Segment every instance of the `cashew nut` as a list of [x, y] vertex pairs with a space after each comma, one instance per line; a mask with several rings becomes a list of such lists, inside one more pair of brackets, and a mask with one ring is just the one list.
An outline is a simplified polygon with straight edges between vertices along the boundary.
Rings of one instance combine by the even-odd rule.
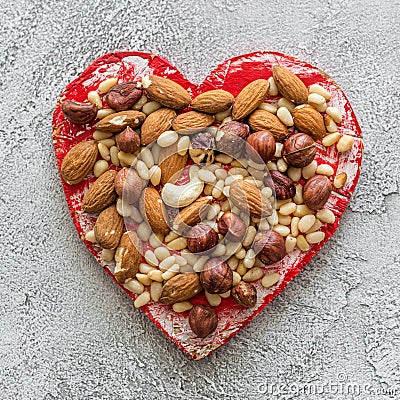
[[199, 197], [202, 192], [204, 187], [204, 183], [199, 179], [197, 174], [199, 170], [197, 166], [191, 166], [189, 173], [190, 180], [187, 184], [178, 186], [170, 183], [165, 184], [162, 190], [161, 196], [164, 203], [171, 207], [178, 208], [185, 207], [193, 202]]

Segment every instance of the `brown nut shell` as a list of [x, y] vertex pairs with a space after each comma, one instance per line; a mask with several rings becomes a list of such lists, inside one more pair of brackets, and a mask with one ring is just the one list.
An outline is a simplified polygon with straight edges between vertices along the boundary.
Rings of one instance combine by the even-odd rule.
[[274, 137], [269, 131], [263, 130], [254, 133], [248, 136], [247, 140], [246, 152], [249, 158], [256, 162], [260, 163], [260, 156], [264, 164], [273, 159], [276, 149], [276, 142]]
[[218, 235], [216, 231], [208, 225], [204, 223], [199, 223], [190, 229], [188, 233], [187, 246], [189, 250], [193, 253], [198, 253], [207, 251], [215, 247], [218, 241]]
[[70, 100], [67, 100], [62, 103], [62, 110], [66, 118], [71, 122], [75, 124], [82, 125], [90, 122], [95, 119], [97, 114], [98, 108], [95, 104], [87, 103], [82, 103]]
[[203, 271], [200, 274], [200, 281], [203, 288], [208, 292], [212, 294], [221, 294], [226, 292], [232, 288], [233, 282], [233, 273], [231, 269], [227, 263], [221, 258], [212, 258], [205, 263]]
[[142, 90], [138, 89], [136, 82], [127, 82], [113, 86], [108, 92], [105, 99], [110, 108], [116, 111], [123, 111], [128, 109], [132, 107], [139, 100], [142, 95]]
[[298, 133], [291, 136], [285, 141], [282, 152], [283, 157], [288, 164], [295, 167], [300, 168], [304, 167], [311, 163], [314, 159], [316, 152], [316, 148], [315, 141], [308, 135], [304, 133]]
[[241, 152], [244, 149], [245, 141], [249, 133], [249, 125], [236, 121], [231, 121], [222, 126], [217, 133], [216, 138], [217, 150], [226, 154], [231, 155]]
[[[291, 178], [287, 176], [276, 170], [270, 170], [269, 173], [272, 180], [277, 200], [286, 200], [291, 198], [295, 196], [296, 192], [296, 188], [294, 183]], [[264, 175], [264, 182], [267, 187], [268, 185], [268, 175]]]
[[329, 197], [332, 191], [332, 186], [331, 182], [328, 177], [321, 175], [316, 175], [307, 181], [303, 188], [303, 198], [304, 202], [310, 209], [315, 210], [322, 209]]
[[275, 263], [279, 261], [285, 257], [286, 253], [285, 244], [285, 240], [278, 232], [272, 231], [264, 231], [257, 233], [253, 243], [253, 247], [256, 254], [260, 261], [266, 265], [270, 265]]
[[225, 235], [226, 241], [237, 242], [242, 241], [246, 233], [246, 225], [242, 219], [237, 215], [231, 212], [227, 211], [221, 217], [218, 222], [218, 230], [220, 234]]
[[117, 138], [116, 142], [119, 149], [124, 152], [129, 153], [134, 153], [139, 149], [140, 145], [140, 138], [137, 132], [132, 129], [132, 128], [128, 126], [117, 136]]
[[192, 330], [197, 337], [204, 338], [211, 334], [217, 328], [218, 322], [218, 317], [216, 312], [213, 308], [200, 305], [195, 305], [190, 312], [189, 317], [189, 324]]
[[117, 174], [114, 182], [115, 190], [119, 197], [121, 197], [130, 204], [136, 203], [140, 197], [142, 190], [142, 181], [135, 170], [127, 168], [122, 168]]
[[255, 287], [251, 283], [247, 283], [242, 280], [238, 285], [232, 288], [231, 293], [232, 296], [235, 301], [242, 306], [250, 308], [255, 306], [257, 302], [257, 291]]

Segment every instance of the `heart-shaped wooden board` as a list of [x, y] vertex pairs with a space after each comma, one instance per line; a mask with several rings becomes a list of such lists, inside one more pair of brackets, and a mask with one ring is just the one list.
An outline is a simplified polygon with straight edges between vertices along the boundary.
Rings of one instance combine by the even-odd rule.
[[[53, 117], [53, 137], [57, 163], [60, 171], [63, 159], [72, 146], [81, 141], [91, 139], [97, 119], [83, 126], [70, 123], [65, 117], [61, 109], [61, 103], [66, 100], [85, 101], [89, 92], [96, 89], [100, 83], [110, 77], [117, 77], [119, 82], [140, 81], [143, 76], [151, 74], [171, 79], [184, 87], [191, 95], [192, 99], [201, 93], [216, 89], [223, 89], [230, 92], [236, 97], [243, 87], [257, 79], [267, 79], [272, 76], [272, 67], [277, 64], [287, 67], [301, 79], [307, 87], [316, 83], [327, 89], [331, 94], [329, 105], [337, 107], [342, 111], [342, 121], [338, 128], [339, 133], [354, 136], [354, 143], [350, 151], [340, 154], [335, 146], [325, 147], [318, 142], [316, 159], [318, 163], [326, 163], [333, 167], [335, 175], [345, 171], [348, 180], [342, 188], [334, 190], [325, 206], [335, 214], [336, 219], [334, 224], [324, 224], [321, 229], [325, 234], [325, 239], [305, 252], [296, 249], [292, 251], [281, 261], [267, 268], [266, 272], [279, 272], [281, 280], [271, 287], [265, 288], [257, 281], [258, 301], [254, 308], [244, 308], [233, 301], [231, 297], [224, 299], [216, 309], [219, 319], [218, 327], [212, 334], [203, 339], [197, 338], [190, 329], [188, 322], [188, 312], [178, 313], [174, 312], [171, 306], [151, 302], [141, 308], [144, 313], [179, 347], [192, 358], [197, 359], [203, 358], [225, 343], [255, 317], [268, 303], [272, 301], [315, 255], [336, 230], [341, 217], [348, 204], [359, 177], [363, 151], [363, 142], [360, 128], [350, 104], [344, 93], [332, 79], [315, 67], [307, 63], [286, 55], [274, 52], [257, 52], [236, 57], [225, 61], [207, 76], [203, 83], [199, 85], [189, 82], [177, 69], [162, 57], [150, 53], [134, 52], [120, 52], [101, 56], [77, 78], [67, 86], [57, 102]], [[86, 240], [84, 235], [93, 228], [96, 219], [81, 211], [82, 197], [96, 178], [91, 174], [80, 183], [71, 186], [62, 180], [63, 187], [72, 218], [81, 238], [100, 264], [118, 285], [113, 275], [114, 263], [101, 260], [101, 247]], [[208, 304], [202, 293], [191, 300], [193, 304]], [[137, 296], [120, 285], [123, 290], [134, 300]], [[280, 97], [271, 97], [269, 101], [275, 101]]]

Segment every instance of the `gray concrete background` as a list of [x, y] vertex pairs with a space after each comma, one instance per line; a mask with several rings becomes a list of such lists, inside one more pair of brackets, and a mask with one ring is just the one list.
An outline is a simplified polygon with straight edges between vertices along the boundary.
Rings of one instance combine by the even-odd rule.
[[[0, 0], [2, 12], [0, 51], [1, 77], [0, 230], [0, 398], [8, 400], [33, 399], [245, 399], [278, 398], [267, 393], [281, 391], [281, 398], [322, 399], [390, 399], [387, 389], [400, 390], [400, 294], [399, 197], [400, 39], [397, 16], [400, 12], [399, 1], [282, 1], [159, 1], [135, 2], [20, 0], [12, 1]], [[221, 61], [232, 56], [261, 49], [286, 52], [313, 63], [328, 72], [343, 88], [351, 101], [363, 129], [366, 145], [362, 176], [357, 190], [336, 234], [320, 253], [282, 294], [253, 322], [226, 345], [202, 362], [191, 361], [154, 327], [146, 317], [134, 309], [131, 302], [100, 268], [81, 242], [70, 219], [56, 168], [51, 138], [51, 115], [55, 100], [64, 87], [98, 56], [107, 52], [126, 49], [153, 51], [171, 59], [190, 80], [199, 82]], [[324, 394], [308, 395], [302, 393], [313, 388]]]

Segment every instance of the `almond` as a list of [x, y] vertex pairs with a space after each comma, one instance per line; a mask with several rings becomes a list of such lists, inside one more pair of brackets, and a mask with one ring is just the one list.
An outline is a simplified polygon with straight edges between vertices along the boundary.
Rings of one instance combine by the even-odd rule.
[[190, 95], [182, 86], [172, 80], [153, 75], [148, 77], [150, 82], [150, 83], [146, 88], [147, 93], [151, 99], [156, 101], [163, 105], [163, 106], [175, 109], [180, 109], [184, 108], [188, 106], [191, 100]]
[[253, 112], [250, 116], [248, 122], [252, 130], [256, 132], [266, 130], [270, 132], [274, 137], [277, 141], [281, 141], [285, 139], [289, 134], [287, 127], [280, 121], [278, 117], [271, 113], [267, 111], [259, 109]]
[[202, 290], [198, 273], [185, 273], [183, 274], [179, 274], [167, 281], [163, 287], [162, 293], [159, 302], [163, 304], [172, 304], [183, 301], [187, 300], [193, 297]]
[[272, 211], [271, 205], [267, 199], [261, 197], [261, 193], [257, 186], [243, 180], [235, 180], [231, 185], [229, 195], [232, 202], [238, 209], [244, 212], [249, 212], [253, 216], [258, 218], [265, 217], [271, 215]]
[[173, 222], [173, 226], [175, 230], [182, 232], [201, 221], [203, 213], [207, 212], [207, 205], [211, 204], [212, 200], [212, 196], [206, 196], [198, 199], [193, 203], [186, 207], [180, 210], [176, 216]]
[[96, 125], [96, 129], [101, 130], [107, 132], [117, 133], [122, 131], [127, 127], [135, 128], [141, 125], [144, 121], [147, 116], [143, 113], [138, 111], [132, 110], [128, 110], [112, 114], [100, 120]]
[[167, 222], [167, 212], [163, 202], [157, 190], [153, 187], [148, 187], [143, 190], [142, 198], [140, 204], [141, 211], [144, 218], [145, 218], [152, 229], [156, 234], [161, 234], [165, 236], [169, 233], [169, 228]]
[[326, 130], [323, 118], [321, 114], [313, 107], [309, 105], [302, 105], [297, 107], [293, 110], [292, 114], [294, 121], [295, 127], [301, 132], [306, 133], [310, 135], [316, 140], [323, 138], [326, 134]]
[[214, 121], [214, 116], [213, 116], [195, 111], [191, 111], [178, 115], [174, 120], [172, 124], [172, 128], [180, 134], [190, 134], [198, 132], [207, 127], [211, 125]]
[[164, 148], [162, 148], [160, 153], [159, 160], [159, 167], [161, 170], [161, 182], [164, 186], [168, 182], [175, 183], [179, 177], [187, 162], [188, 156], [187, 152], [183, 157], [177, 153], [177, 144]]
[[75, 184], [80, 182], [92, 171], [98, 155], [98, 147], [94, 141], [84, 141], [77, 144], [69, 150], [63, 160], [61, 168], [61, 174], [64, 180], [70, 185]]
[[98, 213], [109, 206], [114, 202], [117, 197], [117, 195], [114, 189], [114, 181], [117, 173], [113, 170], [109, 170], [103, 174], [94, 182], [85, 195], [82, 202], [82, 210], [90, 214]]
[[274, 80], [277, 86], [280, 93], [286, 98], [296, 104], [301, 104], [306, 102], [308, 98], [308, 92], [305, 84], [301, 81], [299, 77], [286, 68], [278, 65], [275, 65], [272, 70]]
[[115, 256], [116, 265], [114, 275], [118, 282], [122, 284], [128, 279], [131, 279], [135, 277], [142, 259], [142, 245], [135, 232], [130, 231], [124, 233], [121, 238], [120, 242], [116, 251]]
[[142, 145], [147, 145], [158, 139], [161, 134], [171, 128], [172, 122], [176, 115], [176, 113], [174, 110], [167, 108], [160, 108], [154, 112], [149, 115], [143, 124], [141, 128], [141, 141]]
[[224, 90], [220, 89], [218, 90], [213, 90], [205, 92], [199, 95], [192, 101], [191, 106], [193, 109], [201, 112], [213, 114], [224, 111], [231, 107], [234, 101], [234, 96], [230, 93]]
[[232, 110], [232, 120], [239, 120], [247, 116], [259, 106], [262, 102], [266, 96], [269, 88], [269, 82], [263, 79], [259, 79], [250, 83], [241, 90], [237, 97]]
[[115, 205], [112, 205], [101, 212], [100, 213], [95, 223], [94, 230], [96, 240], [101, 246], [103, 248], [108, 249], [112, 249], [117, 247], [119, 242], [122, 235], [124, 223], [123, 218], [118, 213]]

